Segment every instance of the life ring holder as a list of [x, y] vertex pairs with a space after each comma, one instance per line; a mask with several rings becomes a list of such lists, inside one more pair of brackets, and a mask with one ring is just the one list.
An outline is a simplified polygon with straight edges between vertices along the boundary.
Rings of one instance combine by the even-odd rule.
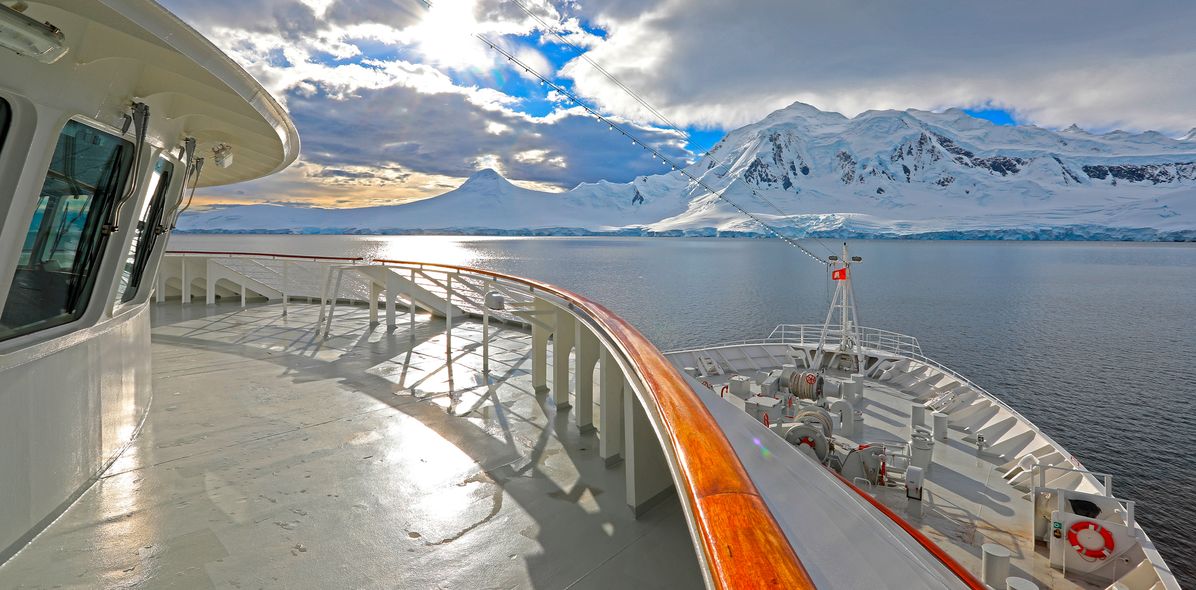
[[[1077, 521], [1070, 526], [1067, 533], [1067, 541], [1081, 556], [1101, 560], [1111, 557], [1115, 544], [1111, 531], [1092, 521]], [[1090, 548], [1080, 543], [1078, 535], [1085, 530], [1092, 530], [1100, 534], [1103, 542], [1102, 546], [1096, 549]]]

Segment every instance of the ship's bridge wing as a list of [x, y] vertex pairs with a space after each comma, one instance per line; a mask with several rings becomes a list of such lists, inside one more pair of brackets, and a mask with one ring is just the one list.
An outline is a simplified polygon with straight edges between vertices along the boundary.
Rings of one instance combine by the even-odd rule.
[[[148, 140], [159, 147], [173, 150], [186, 136], [197, 139], [196, 155], [208, 160], [199, 181], [199, 187], [223, 185], [262, 177], [283, 169], [296, 159], [300, 145], [297, 130], [283, 108], [255, 79], [196, 31], [151, 0], [100, 0], [92, 3], [75, 0], [37, 0], [29, 2], [24, 14], [40, 22], [47, 21], [62, 31], [67, 54], [50, 65], [22, 59], [17, 66], [28, 70], [20, 75], [6, 76], [6, 82], [36, 103], [54, 106], [68, 112], [87, 113], [116, 127], [133, 100], [150, 106], [151, 120]], [[223, 146], [232, 148], [219, 159], [227, 166], [218, 165], [213, 152]]]

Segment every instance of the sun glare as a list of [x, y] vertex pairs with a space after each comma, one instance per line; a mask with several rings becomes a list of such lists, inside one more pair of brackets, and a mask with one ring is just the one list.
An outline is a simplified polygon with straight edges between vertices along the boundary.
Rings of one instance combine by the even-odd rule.
[[411, 31], [420, 52], [429, 60], [441, 65], [456, 69], [483, 68], [491, 64], [492, 58], [487, 52], [484, 44], [473, 35], [479, 31], [479, 24], [475, 16], [475, 2], [471, 0], [443, 0], [433, 4], [420, 22], [412, 27]]

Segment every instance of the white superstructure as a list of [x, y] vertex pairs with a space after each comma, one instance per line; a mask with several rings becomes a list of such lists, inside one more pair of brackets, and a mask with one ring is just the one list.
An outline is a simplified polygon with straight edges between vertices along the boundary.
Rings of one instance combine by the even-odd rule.
[[61, 513], [99, 476], [135, 435], [151, 401], [148, 303], [156, 270], [171, 229], [190, 188], [242, 181], [276, 172], [295, 160], [299, 147], [297, 132], [283, 110], [250, 76], [177, 18], [149, 0], [0, 2], [0, 310], [0, 562], [8, 558]]

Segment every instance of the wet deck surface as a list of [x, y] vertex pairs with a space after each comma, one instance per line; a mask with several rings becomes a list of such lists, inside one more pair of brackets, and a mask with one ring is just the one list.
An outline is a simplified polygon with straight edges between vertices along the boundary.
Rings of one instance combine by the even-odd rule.
[[606, 467], [597, 452], [597, 434], [580, 435], [574, 421], [530, 388], [530, 336], [518, 329], [494, 327], [491, 368], [498, 384], [491, 393], [480, 373], [480, 323], [464, 320], [453, 326], [451, 371], [447, 365], [443, 322], [421, 315], [413, 334], [402, 321], [396, 330], [369, 326], [365, 308], [339, 307], [331, 337], [324, 341], [315, 334], [316, 306], [292, 304], [285, 319], [278, 305], [204, 307], [171, 303], [154, 306], [154, 399], [141, 435], [101, 480], [57, 521], [0, 569], [0, 588], [694, 588], [702, 585], [679, 503], [669, 499], [636, 520], [625, 504], [623, 466]]

